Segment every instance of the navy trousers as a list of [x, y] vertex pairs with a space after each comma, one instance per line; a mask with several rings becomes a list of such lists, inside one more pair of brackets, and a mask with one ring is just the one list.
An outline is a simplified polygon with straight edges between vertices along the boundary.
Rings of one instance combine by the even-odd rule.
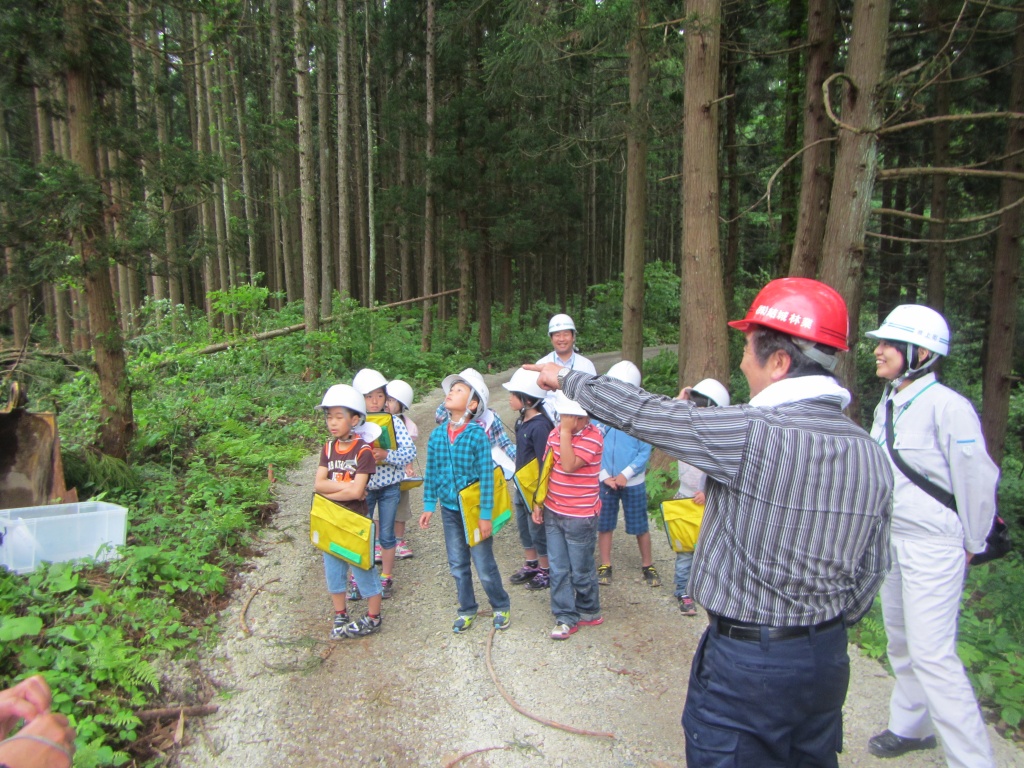
[[760, 641], [738, 640], [720, 635], [714, 621], [702, 638], [692, 664], [688, 692], [682, 720], [686, 741], [687, 765], [693, 768], [835, 768], [838, 764], [837, 753], [842, 750], [842, 709], [849, 682], [849, 663], [846, 627], [840, 623], [821, 631], [810, 630], [806, 636], [769, 640], [764, 629]]

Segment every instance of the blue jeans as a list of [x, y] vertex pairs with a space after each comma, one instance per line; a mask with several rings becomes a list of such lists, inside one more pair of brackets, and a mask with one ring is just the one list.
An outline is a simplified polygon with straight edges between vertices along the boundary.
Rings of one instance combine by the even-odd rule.
[[449, 569], [456, 582], [459, 615], [472, 616], [478, 612], [478, 604], [474, 592], [471, 566], [472, 562], [493, 610], [498, 611], [509, 611], [510, 599], [504, 587], [493, 552], [493, 537], [489, 537], [472, 548], [466, 542], [464, 523], [461, 512], [441, 506], [441, 512]]
[[685, 734], [687, 764], [704, 768], [736, 768], [749, 765], [761, 768], [834, 768], [838, 765], [837, 752], [842, 751], [842, 711], [849, 680], [846, 627], [841, 623], [810, 635], [770, 641], [764, 633], [761, 641], [739, 640], [721, 636], [714, 619], [702, 638], [692, 663], [689, 685], [682, 721]]
[[376, 508], [379, 522], [378, 533], [378, 539], [382, 549], [392, 549], [397, 545], [397, 541], [394, 530], [397, 511], [401, 496], [400, 483], [390, 485], [375, 489], [368, 489], [366, 499], [370, 516], [373, 517]]
[[532, 512], [520, 496], [517, 491], [513, 498], [513, 502], [515, 510], [517, 527], [521, 544], [524, 549], [535, 549], [539, 557], [547, 557], [547, 546], [544, 525], [535, 523], [532, 518]]
[[545, 507], [544, 511], [545, 529], [550, 567], [549, 576], [551, 608], [557, 622], [575, 626], [580, 619], [590, 620], [600, 616], [600, 604], [594, 553], [597, 540], [598, 516], [580, 517], [556, 514]]
[[675, 572], [674, 580], [675, 586], [674, 596], [679, 597], [690, 594], [688, 590], [688, 585], [694, 554], [693, 552], [676, 553]]
[[367, 598], [380, 594], [382, 590], [379, 576], [375, 564], [369, 569], [360, 569], [331, 554], [323, 553], [325, 575], [328, 592], [332, 594], [341, 594], [346, 592], [347, 586], [347, 575], [350, 569], [362, 597]]

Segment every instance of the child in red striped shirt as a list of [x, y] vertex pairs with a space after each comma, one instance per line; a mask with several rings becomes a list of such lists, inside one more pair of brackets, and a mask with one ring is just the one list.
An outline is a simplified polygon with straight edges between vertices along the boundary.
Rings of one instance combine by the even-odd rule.
[[551, 607], [556, 623], [551, 633], [551, 639], [565, 640], [581, 627], [602, 624], [594, 551], [597, 540], [598, 516], [601, 508], [599, 482], [603, 444], [603, 437], [581, 406], [557, 391], [554, 400], [560, 423], [549, 434], [547, 450], [555, 455], [544, 503], [534, 507], [533, 517], [536, 524], [543, 522], [548, 543]]

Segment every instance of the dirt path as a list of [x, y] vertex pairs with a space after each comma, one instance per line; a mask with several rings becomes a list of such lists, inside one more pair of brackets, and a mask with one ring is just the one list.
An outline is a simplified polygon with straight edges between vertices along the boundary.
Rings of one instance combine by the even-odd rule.
[[[308, 543], [308, 509], [317, 460], [311, 445], [311, 456], [276, 486], [281, 511], [265, 538], [265, 551], [222, 616], [223, 638], [200, 662], [206, 677], [218, 690], [219, 714], [193, 723], [179, 764], [186, 767], [307, 768], [322, 766], [442, 766], [473, 750], [500, 747], [459, 761], [462, 768], [548, 766], [677, 766], [685, 764], [683, 735], [679, 724], [692, 655], [707, 619], [680, 616], [670, 587], [674, 557], [663, 536], [653, 535], [655, 561], [666, 585], [654, 590], [643, 585], [636, 543], [619, 529], [614, 546], [615, 583], [601, 592], [605, 624], [582, 630], [565, 642], [551, 642], [548, 594], [511, 586], [513, 627], [494, 638], [492, 662], [500, 682], [520, 705], [543, 717], [580, 728], [614, 733], [614, 739], [579, 736], [541, 725], [512, 710], [497, 691], [484, 662], [490, 625], [481, 621], [463, 636], [449, 630], [455, 614], [455, 589], [447, 569], [440, 519], [426, 533], [410, 525], [409, 538], [416, 557], [396, 564], [394, 598], [384, 603], [384, 631], [370, 638], [334, 643], [326, 641], [332, 613], [325, 589], [320, 553]], [[888, 766], [867, 754], [866, 739], [885, 726], [891, 679], [877, 662], [860, 658], [852, 647], [853, 675], [846, 707], [845, 750], [840, 766]], [[513, 526], [497, 536], [494, 550], [505, 579], [521, 564], [521, 551]], [[421, 458], [441, 393], [437, 389], [413, 409], [412, 417], [420, 427]], [[493, 404], [509, 427], [514, 423], [501, 383], [512, 373], [487, 377]], [[1024, 753], [992, 732], [998, 766], [1024, 766]], [[943, 766], [940, 751], [931, 751], [899, 761], [899, 766]], [[239, 620], [243, 605], [255, 589], [276, 579], [252, 599], [245, 616], [252, 636], [243, 634]], [[597, 370], [604, 371], [618, 357], [596, 356]]]

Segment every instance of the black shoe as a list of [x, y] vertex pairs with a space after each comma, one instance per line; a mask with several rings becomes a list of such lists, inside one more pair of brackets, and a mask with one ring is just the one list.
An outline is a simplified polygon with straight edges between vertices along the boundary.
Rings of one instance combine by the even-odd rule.
[[868, 745], [870, 753], [876, 757], [887, 758], [892, 758], [900, 756], [908, 752], [919, 750], [934, 749], [937, 745], [936, 738], [932, 736], [921, 738], [908, 738], [899, 736], [889, 730], [885, 730], [869, 739]]

